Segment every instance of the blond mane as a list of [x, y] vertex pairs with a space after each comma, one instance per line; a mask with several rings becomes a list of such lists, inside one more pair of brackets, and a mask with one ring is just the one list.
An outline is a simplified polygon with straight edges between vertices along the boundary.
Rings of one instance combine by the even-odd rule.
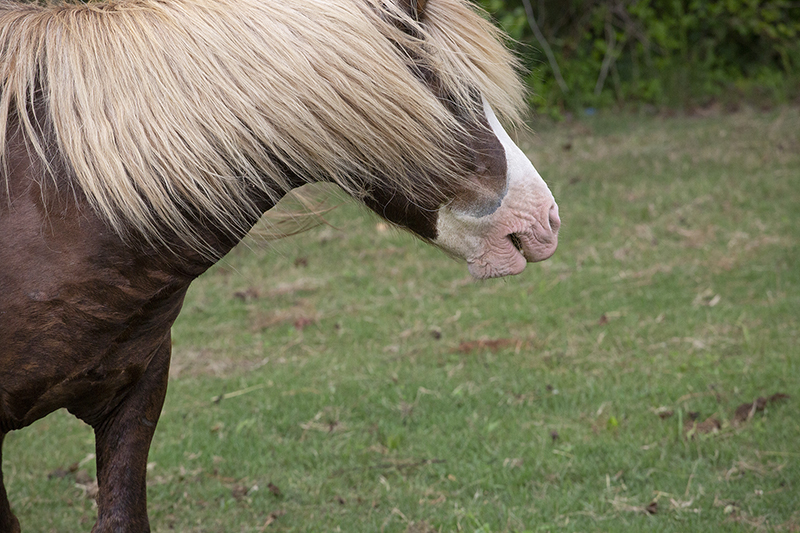
[[9, 117], [16, 115], [32, 150], [47, 164], [48, 147], [40, 126], [31, 118], [34, 104], [42, 98], [59, 152], [67, 164], [73, 185], [83, 192], [94, 209], [122, 236], [132, 227], [155, 240], [166, 226], [193, 245], [201, 246], [185, 215], [196, 211], [222, 227], [237, 227], [253, 215], [252, 187], [278, 199], [289, 189], [286, 170], [309, 181], [334, 181], [351, 194], [361, 196], [372, 179], [387, 179], [414, 199], [437, 185], [428, 178], [433, 171], [456, 170], [452, 142], [458, 125], [442, 103], [413, 72], [421, 65], [432, 70], [457, 104], [476, 113], [473, 90], [477, 89], [506, 120], [517, 121], [524, 101], [513, 58], [502, 44], [502, 35], [464, 0], [429, 0], [419, 24], [387, 0], [108, 0], [86, 4], [30, 4], [0, 0], [0, 153], [6, 166]]

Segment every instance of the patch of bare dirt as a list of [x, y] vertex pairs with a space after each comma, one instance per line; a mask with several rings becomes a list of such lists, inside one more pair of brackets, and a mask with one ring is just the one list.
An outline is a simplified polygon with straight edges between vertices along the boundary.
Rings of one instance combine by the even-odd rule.
[[496, 352], [501, 349], [512, 346], [520, 348], [524, 343], [524, 341], [517, 339], [499, 338], [501, 339], [483, 339], [467, 341], [463, 341], [459, 344], [458, 348], [454, 351], [465, 354], [469, 354], [477, 352], [487, 351]]
[[272, 310], [254, 309], [251, 313], [251, 329], [254, 331], [260, 331], [288, 324], [292, 324], [295, 329], [299, 331], [318, 322], [320, 315], [309, 301], [304, 299], [299, 299], [290, 307]]
[[744, 403], [738, 406], [734, 414], [733, 421], [734, 425], [740, 425], [751, 420], [756, 413], [764, 410], [768, 404], [782, 401], [790, 398], [789, 394], [781, 393], [776, 393], [769, 397], [770, 398], [760, 397], [756, 398], [753, 402], [748, 403]]
[[[693, 439], [699, 436], [718, 433], [726, 429], [742, 427], [752, 419], [756, 413], [764, 411], [769, 404], [777, 403], [789, 399], [790, 395], [779, 392], [767, 397], [757, 397], [753, 401], [740, 404], [734, 411], [729, 423], [725, 421], [725, 417], [715, 413], [701, 421], [700, 413], [690, 411], [686, 413], [686, 419], [683, 425], [683, 434], [688, 439]], [[650, 409], [662, 419], [670, 418], [675, 412], [671, 409], [664, 406], [655, 409]], [[690, 398], [710, 394], [716, 394], [718, 403], [722, 399], [721, 395], [715, 391], [701, 393], [695, 393], [683, 397], [678, 400], [678, 404]]]

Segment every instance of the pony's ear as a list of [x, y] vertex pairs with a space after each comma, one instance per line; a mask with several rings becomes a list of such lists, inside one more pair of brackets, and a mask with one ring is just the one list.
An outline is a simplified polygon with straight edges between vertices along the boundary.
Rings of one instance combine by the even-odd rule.
[[418, 22], [421, 21], [424, 15], [424, 11], [427, 1], [428, 0], [398, 0], [398, 3], [402, 9], [408, 13], [412, 18]]

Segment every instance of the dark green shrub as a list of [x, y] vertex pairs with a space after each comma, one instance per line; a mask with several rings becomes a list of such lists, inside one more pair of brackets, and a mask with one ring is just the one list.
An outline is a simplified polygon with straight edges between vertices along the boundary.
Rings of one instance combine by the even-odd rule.
[[[514, 39], [530, 73], [528, 80], [533, 93], [532, 102], [539, 109], [554, 112], [633, 103], [686, 108], [717, 101], [726, 104], [745, 99], [768, 104], [797, 98], [800, 84], [800, 4], [787, 0], [728, 0], [716, 2], [697, 0], [531, 0], [528, 4], [532, 17], [526, 14], [526, 0], [480, 0]], [[555, 69], [559, 69], [565, 83], [559, 84]], [[539, 39], [533, 30], [534, 22], [542, 32]], [[546, 45], [552, 49], [552, 58], [547, 58]]]

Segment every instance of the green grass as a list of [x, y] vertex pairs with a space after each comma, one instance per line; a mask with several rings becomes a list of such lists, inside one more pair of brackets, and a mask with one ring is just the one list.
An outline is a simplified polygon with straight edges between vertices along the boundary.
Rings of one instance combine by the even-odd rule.
[[[559, 200], [563, 224], [560, 248], [552, 259], [510, 279], [473, 282], [463, 266], [347, 203], [325, 216], [330, 224], [266, 246], [249, 241], [196, 282], [175, 328], [172, 381], [150, 456], [149, 508], [153, 531], [242, 532], [279, 531], [494, 532], [557, 531], [793, 531], [800, 527], [800, 338], [800, 111], [785, 107], [770, 114], [743, 113], [703, 118], [648, 118], [601, 116], [587, 122], [549, 126], [521, 142]], [[12, 504], [26, 532], [90, 530], [96, 512], [74, 475], [47, 478], [53, 470], [87, 459], [78, 469], [94, 475], [92, 430], [61, 411], [5, 439], [4, 470]], [[733, 417], [738, 405], [777, 393], [792, 395], [740, 423]], [[692, 425], [691, 415], [720, 422], [714, 433]]]

